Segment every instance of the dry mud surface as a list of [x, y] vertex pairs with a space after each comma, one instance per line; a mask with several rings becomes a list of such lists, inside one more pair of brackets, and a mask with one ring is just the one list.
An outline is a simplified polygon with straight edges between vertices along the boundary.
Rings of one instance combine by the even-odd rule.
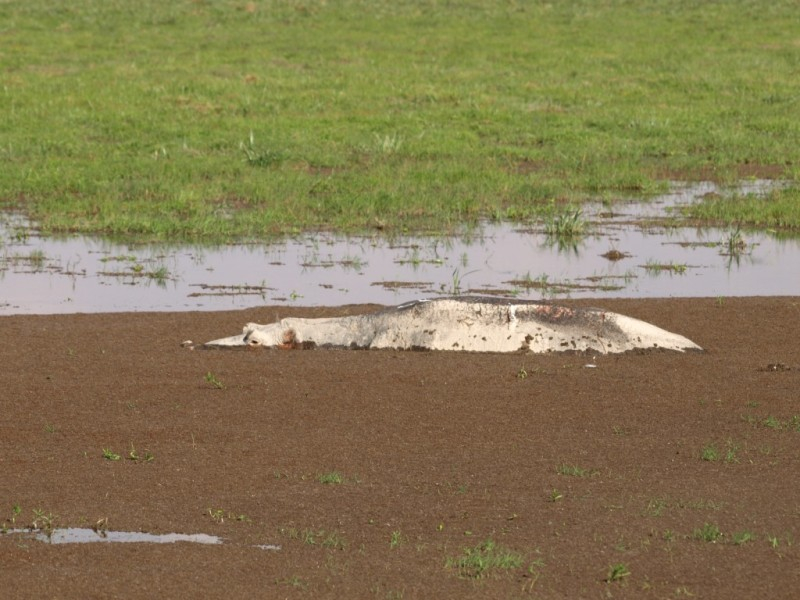
[[[566, 304], [601, 306], [685, 335], [708, 350], [703, 354], [652, 352], [614, 356], [493, 354], [328, 350], [203, 351], [180, 347], [184, 339], [201, 342], [236, 333], [247, 321], [270, 322], [277, 317], [351, 314], [376, 307], [317, 309], [270, 307], [225, 313], [121, 314], [1, 317], [0, 519], [10, 528], [31, 524], [38, 509], [58, 526], [89, 527], [106, 518], [109, 530], [217, 535], [224, 544], [49, 544], [12, 534], [0, 535], [0, 570], [4, 597], [533, 598], [795, 598], [800, 584], [800, 297], [738, 299], [607, 300]], [[493, 569], [480, 549], [488, 541], [520, 558], [521, 566]], [[117, 462], [103, 458], [104, 448], [122, 456]], [[624, 565], [615, 581], [607, 581], [614, 565]], [[258, 544], [277, 544], [281, 550], [262, 550]], [[342, 483], [321, 482], [336, 472]], [[140, 460], [128, 459], [132, 446]]]

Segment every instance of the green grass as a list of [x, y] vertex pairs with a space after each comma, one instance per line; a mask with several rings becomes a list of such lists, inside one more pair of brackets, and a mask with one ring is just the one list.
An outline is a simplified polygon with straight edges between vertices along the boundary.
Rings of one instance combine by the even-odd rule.
[[631, 573], [628, 567], [625, 563], [618, 563], [610, 566], [607, 577], [605, 581], [610, 583], [624, 579], [626, 577], [630, 576]]
[[340, 473], [336, 471], [331, 472], [318, 475], [317, 479], [320, 483], [327, 484], [340, 484], [344, 482], [344, 476]]
[[[547, 217], [562, 204], [663, 191], [668, 180], [710, 178], [726, 182], [765, 174], [797, 182], [800, 156], [798, 12], [794, 0], [759, 3], [748, 0], [712, 3], [607, 0], [521, 3], [512, 0], [441, 3], [430, 0], [356, 0], [300, 4], [290, 0], [265, 0], [248, 6], [241, 2], [78, 0], [71, 2], [0, 2], [2, 28], [0, 108], [0, 204], [22, 206], [48, 232], [97, 232], [113, 236], [206, 240], [258, 238], [316, 228], [444, 231], [482, 218], [519, 219]], [[795, 187], [754, 202], [704, 203], [710, 218], [774, 227], [800, 227], [799, 189]]]
[[717, 526], [713, 524], [705, 523], [702, 528], [698, 528], [693, 531], [693, 538], [707, 542], [714, 543], [724, 536]]
[[800, 188], [775, 189], [764, 197], [757, 197], [752, 195], [727, 197], [710, 197], [702, 202], [685, 208], [683, 212], [686, 216], [719, 224], [736, 224], [736, 229], [725, 242], [725, 251], [730, 255], [734, 256], [744, 253], [747, 249], [747, 244], [740, 232], [741, 225], [779, 230], [800, 228]]
[[470, 578], [482, 578], [497, 570], [508, 570], [520, 568], [525, 563], [522, 555], [514, 551], [498, 545], [490, 539], [472, 548], [465, 548], [462, 555], [454, 558], [448, 558], [446, 562], [447, 568], [456, 568], [460, 576]]
[[586, 469], [576, 465], [561, 464], [556, 469], [557, 473], [565, 476], [582, 477], [586, 477], [594, 475], [598, 473], [598, 471], [594, 469]]
[[205, 381], [211, 385], [215, 389], [224, 389], [225, 385], [215, 374], [210, 371], [205, 375]]

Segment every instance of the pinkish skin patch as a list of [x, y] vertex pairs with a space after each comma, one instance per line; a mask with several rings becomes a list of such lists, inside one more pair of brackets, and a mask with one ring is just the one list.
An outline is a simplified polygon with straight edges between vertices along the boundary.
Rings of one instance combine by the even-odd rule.
[[556, 320], [564, 318], [569, 318], [574, 317], [575, 311], [567, 307], [547, 305], [543, 305], [535, 308], [535, 312], [540, 315], [546, 316], [552, 319]]

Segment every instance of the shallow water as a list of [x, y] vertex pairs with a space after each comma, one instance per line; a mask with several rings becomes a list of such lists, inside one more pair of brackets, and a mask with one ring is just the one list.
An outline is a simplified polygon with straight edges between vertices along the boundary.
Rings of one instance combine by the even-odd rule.
[[[217, 536], [202, 533], [192, 534], [171, 533], [167, 534], [154, 534], [142, 532], [114, 531], [99, 531], [89, 528], [56, 528], [49, 531], [24, 529], [13, 529], [6, 531], [4, 535], [15, 535], [50, 544], [120, 543], [137, 543], [160, 544], [182, 542], [194, 543], [208, 545], [217, 545], [225, 543], [223, 539]], [[261, 544], [253, 547], [268, 550], [280, 550], [280, 546], [269, 544]]]
[[217, 536], [205, 534], [181, 534], [177, 533], [165, 534], [153, 534], [141, 532], [109, 531], [99, 532], [89, 528], [57, 528], [48, 532], [40, 530], [17, 529], [9, 530], [6, 534], [19, 535], [51, 544], [98, 543], [164, 543], [187, 542], [203, 544], [222, 544], [223, 540]]
[[[90, 312], [223, 310], [277, 303], [304, 305], [336, 305], [356, 303], [395, 304], [422, 297], [458, 293], [499, 294], [529, 299], [573, 297], [709, 297], [800, 294], [800, 239], [782, 240], [766, 233], [742, 233], [748, 245], [734, 256], [724, 254], [731, 230], [669, 226], [664, 220], [677, 208], [717, 189], [709, 182], [681, 188], [649, 202], [588, 206], [583, 216], [592, 222], [591, 233], [575, 243], [560, 244], [542, 231], [508, 223], [488, 223], [460, 237], [394, 239], [317, 234], [266, 245], [232, 245], [213, 248], [157, 245], [124, 245], [90, 237], [42, 238], [19, 216], [8, 216], [0, 225], [0, 314], [36, 314]], [[766, 182], [749, 182], [750, 192], [764, 190]]]

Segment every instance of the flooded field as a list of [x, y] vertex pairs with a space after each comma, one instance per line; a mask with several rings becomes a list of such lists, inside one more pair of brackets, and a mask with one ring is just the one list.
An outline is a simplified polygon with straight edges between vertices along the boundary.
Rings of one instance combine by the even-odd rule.
[[[649, 202], [586, 206], [580, 217], [586, 222], [585, 234], [569, 237], [548, 234], [544, 228], [507, 223], [486, 223], [457, 237], [387, 238], [382, 236], [346, 237], [323, 233], [288, 239], [276, 244], [203, 247], [156, 245], [124, 245], [87, 237], [39, 237], [34, 226], [17, 215], [6, 215], [0, 226], [0, 314], [35, 314], [93, 312], [215, 310], [250, 307], [268, 303], [286, 303], [311, 306], [362, 303], [395, 304], [422, 297], [465, 293], [489, 294], [530, 299], [574, 297], [717, 297], [760, 295], [797, 295], [800, 291], [800, 239], [780, 239], [768, 233], [683, 226], [677, 216], [679, 207], [717, 189], [709, 182], [681, 188]], [[753, 181], [740, 191], [760, 191], [766, 184]]]

